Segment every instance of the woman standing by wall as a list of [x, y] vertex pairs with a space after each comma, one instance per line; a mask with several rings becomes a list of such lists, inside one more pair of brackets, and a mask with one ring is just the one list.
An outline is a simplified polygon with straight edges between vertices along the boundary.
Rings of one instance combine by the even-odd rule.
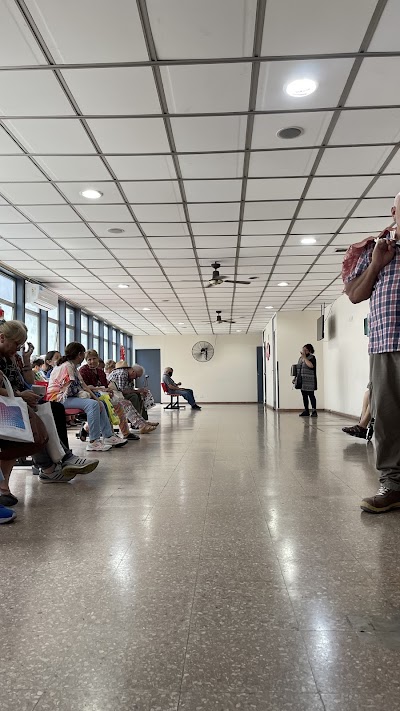
[[303, 398], [304, 410], [300, 413], [300, 417], [310, 417], [309, 402], [310, 401], [312, 410], [311, 417], [317, 417], [316, 401], [315, 392], [317, 389], [317, 362], [314, 353], [314, 349], [311, 344], [307, 344], [302, 348], [297, 366], [297, 370], [296, 387], [301, 390]]

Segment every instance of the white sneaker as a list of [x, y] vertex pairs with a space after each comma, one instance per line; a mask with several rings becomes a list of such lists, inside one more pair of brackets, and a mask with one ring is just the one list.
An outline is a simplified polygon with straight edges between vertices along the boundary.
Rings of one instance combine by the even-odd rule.
[[120, 447], [124, 446], [127, 442], [127, 439], [125, 439], [115, 435], [111, 435], [113, 436], [107, 438], [103, 438], [103, 443], [115, 447]]
[[96, 440], [92, 442], [89, 442], [86, 446], [86, 450], [89, 451], [102, 451], [102, 452], [110, 450], [112, 447], [112, 445], [101, 441], [102, 440]]

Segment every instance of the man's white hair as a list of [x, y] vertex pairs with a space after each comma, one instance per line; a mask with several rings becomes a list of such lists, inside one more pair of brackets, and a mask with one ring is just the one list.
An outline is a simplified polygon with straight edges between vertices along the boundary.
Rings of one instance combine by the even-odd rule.
[[164, 369], [164, 374], [165, 374], [169, 371], [173, 371], [173, 368], [169, 366]]
[[394, 201], [394, 207], [396, 208], [396, 212], [398, 208], [400, 203], [400, 192], [395, 196]]

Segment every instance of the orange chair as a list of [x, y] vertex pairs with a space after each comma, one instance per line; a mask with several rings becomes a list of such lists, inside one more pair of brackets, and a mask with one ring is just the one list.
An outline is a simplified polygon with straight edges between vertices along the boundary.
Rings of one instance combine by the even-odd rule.
[[[164, 393], [170, 396], [170, 403], [163, 409], [175, 409], [173, 410], [185, 409], [186, 406], [179, 403], [179, 395], [177, 392], [176, 394], [169, 391], [167, 385], [163, 382], [161, 382], [161, 386]], [[176, 398], [176, 399], [174, 403], [174, 398]]]

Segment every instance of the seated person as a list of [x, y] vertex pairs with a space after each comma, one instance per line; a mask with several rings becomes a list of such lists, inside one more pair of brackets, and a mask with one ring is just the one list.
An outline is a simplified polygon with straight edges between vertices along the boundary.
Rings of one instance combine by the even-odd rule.
[[[28, 406], [35, 410], [40, 400], [39, 396], [26, 387], [34, 383], [34, 378], [30, 358], [34, 348], [32, 344], [28, 344], [28, 348], [22, 351], [22, 358], [16, 353], [27, 340], [27, 328], [22, 322], [13, 320], [6, 322], [3, 318], [0, 322], [0, 369], [7, 377], [15, 394], [26, 402]], [[65, 423], [65, 412], [60, 411], [60, 407], [56, 404], [52, 408], [52, 413], [61, 444], [65, 454], [61, 462], [53, 463], [45, 445], [38, 453], [31, 455], [35, 465], [40, 471], [40, 479], [44, 482], [60, 483], [69, 481], [79, 473], [87, 473], [94, 470], [98, 464], [98, 460], [90, 461], [74, 456], [69, 447]], [[0, 505], [12, 506], [18, 503], [18, 499], [9, 490], [9, 480], [16, 459], [1, 461], [1, 467], [4, 480], [0, 481]], [[7, 396], [6, 388], [0, 387], [0, 395]]]
[[[91, 349], [85, 352], [85, 356], [86, 364], [79, 369], [79, 373], [90, 390], [93, 392], [107, 393], [112, 399], [115, 391], [109, 387], [104, 370], [99, 367], [99, 358], [96, 350]], [[125, 401], [119, 402], [115, 397], [112, 403], [115, 413], [119, 420], [119, 424], [122, 436], [127, 439], [134, 440], [140, 440], [138, 436], [131, 432], [123, 403], [129, 408], [133, 410], [133, 406], [129, 402]], [[146, 426], [146, 422], [139, 416], [137, 412], [130, 412], [131, 417], [135, 422], [135, 427], [140, 430], [142, 427]], [[86, 424], [83, 424], [80, 434], [80, 438], [84, 441], [86, 440], [87, 428]]]
[[149, 391], [145, 388], [135, 388], [134, 384], [134, 380], [142, 375], [145, 371], [142, 367], [137, 365], [130, 367], [126, 361], [119, 361], [114, 369], [108, 377], [109, 386], [120, 393], [120, 400], [129, 401], [137, 415], [143, 420], [148, 427], [145, 431], [141, 428], [139, 431], [142, 433], [148, 433], [157, 427], [159, 423], [148, 421], [147, 411], [144, 405], [142, 395], [144, 395]]
[[197, 410], [201, 410], [201, 407], [196, 403], [194, 395], [192, 389], [184, 388], [180, 387], [182, 383], [175, 383], [172, 378], [173, 370], [171, 367], [166, 367], [164, 371], [162, 382], [166, 385], [168, 389], [168, 393], [182, 396], [191, 405], [192, 409]]
[[126, 444], [127, 440], [114, 435], [108, 417], [105, 406], [98, 398], [86, 385], [78, 370], [78, 366], [83, 362], [85, 355], [85, 347], [76, 341], [66, 345], [65, 353], [51, 373], [47, 394], [50, 401], [56, 401], [63, 404], [65, 408], [81, 409], [87, 414], [90, 440], [86, 447], [87, 451], [109, 451], [113, 446], [120, 447]]
[[343, 427], [342, 431], [351, 436], [366, 439], [367, 437], [368, 426], [371, 420], [370, 399], [370, 385], [368, 385], [368, 388], [365, 393], [363, 399], [362, 410], [360, 419], [358, 424], [351, 426]]
[[99, 361], [98, 368], [104, 372], [105, 368], [105, 363], [103, 359], [99, 358]]
[[32, 369], [34, 376], [35, 381], [42, 381], [42, 376], [40, 372], [42, 367], [44, 366], [44, 359], [40, 358], [38, 358], [32, 361]]
[[114, 360], [110, 359], [106, 361], [104, 367], [104, 371], [106, 374], [108, 380], [109, 375], [113, 372], [116, 366], [116, 362]]
[[[16, 514], [12, 509], [8, 508], [3, 505], [0, 505], [0, 524], [4, 524], [12, 522], [16, 518]], [[4, 481], [4, 477], [0, 468], [0, 481]]]
[[57, 351], [50, 351], [46, 353], [44, 360], [44, 364], [40, 370], [41, 380], [49, 380], [52, 371], [58, 361], [61, 357], [61, 353]]

